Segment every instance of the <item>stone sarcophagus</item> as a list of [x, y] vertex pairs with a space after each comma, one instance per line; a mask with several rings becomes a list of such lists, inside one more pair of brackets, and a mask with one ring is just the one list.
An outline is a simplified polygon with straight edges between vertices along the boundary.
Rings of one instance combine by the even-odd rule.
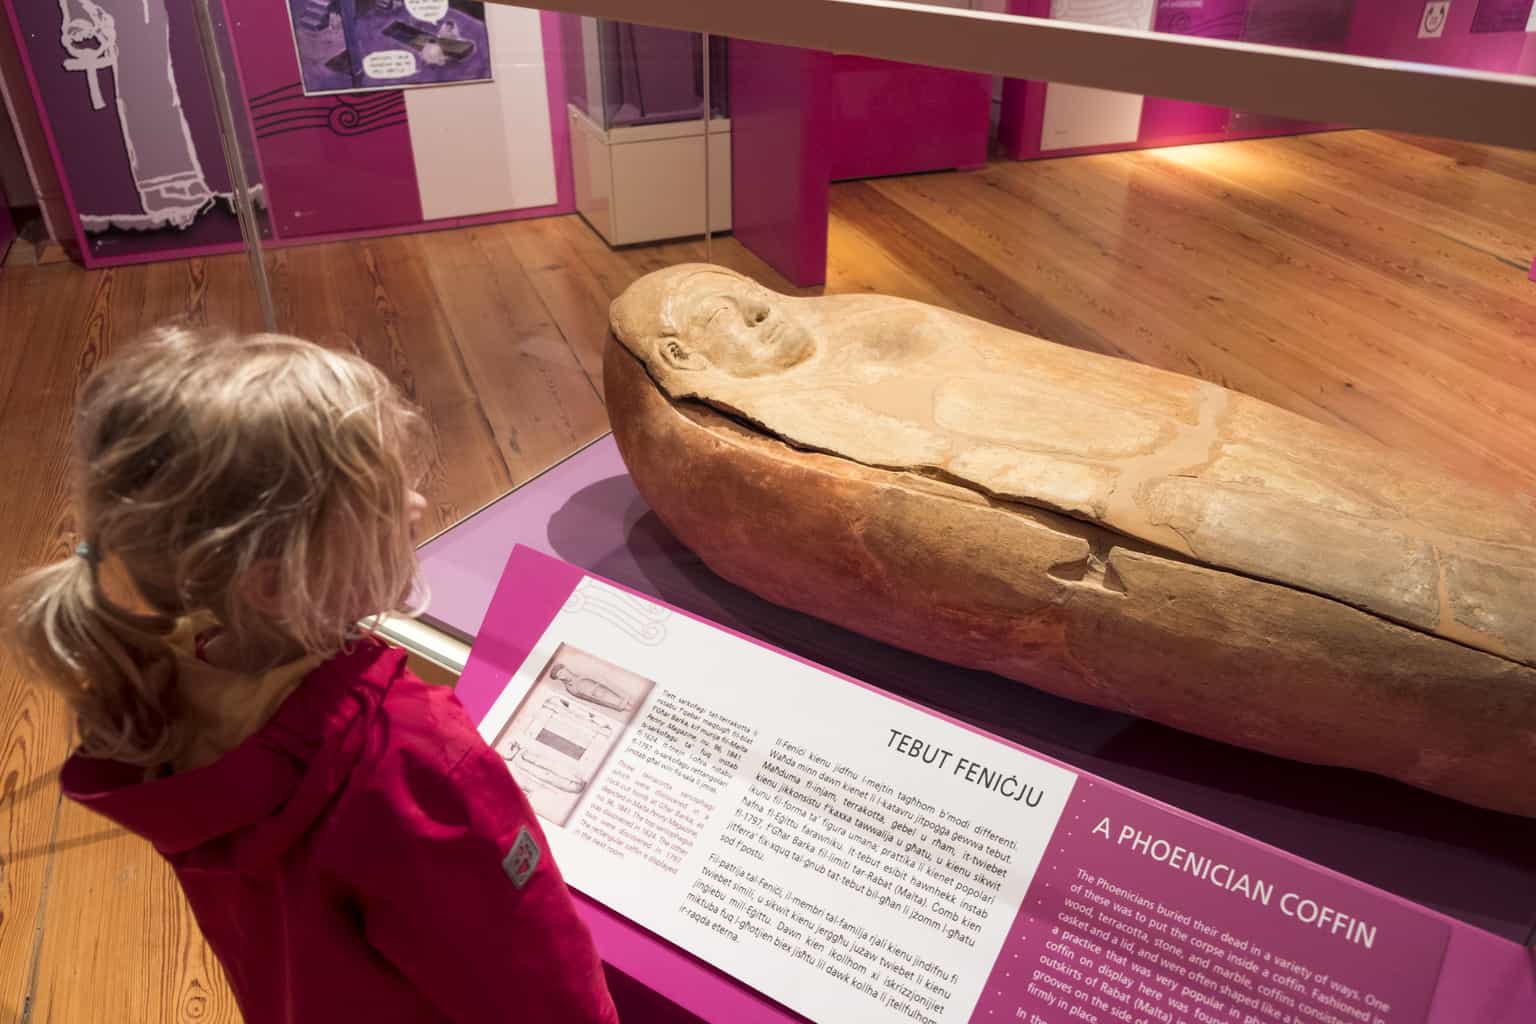
[[1536, 512], [1529, 500], [1475, 488], [1374, 443], [1202, 381], [1050, 343], [933, 307], [881, 296], [784, 297], [724, 268], [689, 264], [645, 276], [614, 303], [604, 382], [614, 433], [638, 489], [667, 526], [715, 572], [764, 598], [903, 648], [1220, 740], [1300, 760], [1365, 769], [1482, 806], [1536, 817]]

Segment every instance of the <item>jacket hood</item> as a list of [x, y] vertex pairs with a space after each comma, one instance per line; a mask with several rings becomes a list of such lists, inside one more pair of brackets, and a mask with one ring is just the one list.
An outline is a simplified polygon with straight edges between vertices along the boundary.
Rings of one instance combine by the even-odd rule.
[[238, 864], [248, 868], [277, 858], [309, 832], [362, 754], [369, 722], [391, 682], [403, 671], [405, 654], [369, 637], [313, 670], [264, 725], [228, 754], [204, 767], [166, 777], [146, 779], [143, 767], [75, 755], [61, 770], [61, 785], [66, 796], [150, 841], [164, 855], [185, 854], [209, 843], [234, 840]]

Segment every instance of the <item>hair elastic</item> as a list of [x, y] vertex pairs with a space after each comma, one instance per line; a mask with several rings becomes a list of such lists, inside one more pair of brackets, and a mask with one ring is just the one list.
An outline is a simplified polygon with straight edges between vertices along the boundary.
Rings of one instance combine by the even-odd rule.
[[97, 553], [95, 549], [89, 542], [81, 541], [74, 550], [74, 554], [88, 562], [94, 564], [97, 560]]

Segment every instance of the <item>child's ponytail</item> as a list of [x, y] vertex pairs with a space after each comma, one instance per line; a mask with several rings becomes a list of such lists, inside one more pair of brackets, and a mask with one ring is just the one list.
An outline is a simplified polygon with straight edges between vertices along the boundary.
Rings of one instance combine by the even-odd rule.
[[[42, 681], [61, 695], [76, 717], [81, 752], [87, 756], [124, 759], [134, 763], [153, 764], [168, 757], [176, 744], [170, 718], [164, 706], [172, 664], [155, 630], [149, 623], [135, 624], [120, 611], [103, 605], [95, 578], [95, 566], [88, 556], [78, 555], [42, 568], [13, 583], [6, 591], [7, 619], [15, 649]], [[154, 657], [157, 647], [165, 657]]]
[[91, 544], [71, 559], [45, 567], [12, 586], [5, 611], [16, 645], [40, 677], [60, 692], [76, 713], [83, 752], [150, 768], [175, 758], [183, 740], [171, 632], [192, 616], [212, 617], [228, 649], [275, 659], [335, 653], [370, 615], [403, 610], [416, 590], [417, 565], [407, 505], [431, 443], [426, 423], [381, 373], [358, 357], [282, 336], [241, 337], [169, 330], [106, 361], [83, 385], [78, 402], [75, 445], [78, 524]]

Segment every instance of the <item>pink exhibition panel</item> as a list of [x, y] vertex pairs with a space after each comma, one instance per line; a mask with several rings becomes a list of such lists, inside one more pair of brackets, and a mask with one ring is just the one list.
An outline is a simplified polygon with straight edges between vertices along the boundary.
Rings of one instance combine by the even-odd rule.
[[729, 49], [730, 88], [732, 100], [732, 220], [734, 237], [796, 285], [811, 286], [825, 281], [833, 125], [831, 118], [816, 116], [818, 98], [826, 93], [830, 67], [810, 51], [775, 45], [732, 40]]
[[3, 0], [31, 94], [76, 235], [60, 241], [79, 244], [87, 266], [163, 258], [187, 251], [238, 249], [241, 235], [230, 205], [231, 187], [224, 163], [217, 121], [201, 59], [191, 9], [158, 0], [46, 3]]
[[950, 715], [839, 673], [570, 563], [518, 546], [510, 554], [457, 691], [532, 800], [561, 810], [544, 814], [551, 848], [582, 903], [608, 966], [703, 1020], [1067, 1024], [1151, 1021], [1173, 1024], [1517, 1024], [1536, 1016], [1536, 960], [1528, 947], [1372, 887]]
[[259, 164], [277, 237], [283, 238], [419, 224], [423, 220], [403, 90], [306, 97], [300, 76], [289, 12], [282, 3], [236, 4], [226, 4], [232, 36], [238, 41], [236, 63], [249, 107]]
[[[1093, 784], [1073, 791], [1088, 833], [1062, 822], [1060, 860], [1044, 860], [1020, 906], [1061, 924], [1079, 867], [1126, 890], [1125, 865], [1141, 863], [1161, 887], [1149, 897], [1219, 930], [1211, 943], [1244, 960], [1252, 959], [1220, 939], [1222, 930], [1291, 962], [1335, 974], [1340, 984], [1366, 991], [1318, 954], [1332, 948], [1335, 913], [1318, 934], [1323, 905], [1348, 912], [1342, 893], [1381, 937], [1385, 921], [1411, 921], [1391, 931], [1417, 955], [1431, 956], [1437, 930], [1446, 937], [1442, 961], [1419, 972], [1438, 976], [1427, 1019], [1440, 1024], [1468, 1021], [1514, 1024], [1532, 999], [1533, 959], [1525, 945], [1536, 935], [1536, 822], [1486, 812], [1373, 776], [1275, 759], [1061, 699], [998, 678], [915, 657], [760, 600], [715, 576], [665, 530], [634, 489], [611, 438], [601, 439], [422, 547], [423, 569], [433, 595], [430, 620], [474, 644], [474, 664], [461, 683], [460, 695], [477, 718], [489, 713], [499, 691], [528, 658], [527, 632], [541, 630], [573, 580], [588, 574], [612, 581], [629, 594], [705, 620], [818, 666], [877, 684], [881, 692], [1018, 745]], [[785, 1010], [611, 908], [592, 904], [589, 918], [612, 965], [672, 1002], [712, 1020], [783, 1021]], [[1317, 904], [1308, 956], [1291, 957], [1262, 939], [1249, 912], [1295, 921], [1278, 903], [1292, 890]], [[1202, 877], [1181, 878], [1172, 866], [1174, 846], [1187, 876], [1190, 850], [1212, 864], [1242, 861], [1245, 871], [1276, 886], [1269, 907]], [[1109, 971], [1155, 987], [1158, 981], [1075, 944], [1074, 954], [1095, 957], [1091, 973], [1121, 991], [1131, 991]], [[977, 1020], [1054, 1018], [1025, 982], [1026, 1014], [982, 1013]], [[1290, 979], [1266, 997], [1227, 977], [1234, 989], [1296, 1016], [1279, 995], [1299, 998]], [[1388, 1021], [1408, 1020], [1418, 997], [1403, 991]], [[1014, 940], [1042, 939], [1030, 923], [1010, 916]], [[1191, 892], [1207, 896], [1209, 914], [1177, 906]], [[1024, 958], [1057, 952], [1021, 942], [1008, 951]], [[1194, 939], [1194, 926], [1169, 919], [1192, 939], [1157, 936], [1174, 944]], [[1303, 893], [1292, 872], [1325, 881]], [[552, 557], [540, 560], [513, 553], [520, 545]], [[1110, 839], [1092, 831], [1103, 817], [1110, 818]], [[1369, 989], [1380, 1001], [1393, 1002], [1385, 989]], [[1095, 915], [1119, 913], [1091, 902]], [[1103, 889], [1134, 912], [1139, 906]], [[1323, 985], [1328, 998], [1351, 998]]]
[[849, 55], [831, 55], [829, 94], [822, 101], [830, 106], [829, 117], [835, 127], [831, 135], [830, 176], [833, 181], [870, 178], [928, 171], [979, 167], [985, 163], [990, 126], [991, 84], [988, 76], [898, 63]]

